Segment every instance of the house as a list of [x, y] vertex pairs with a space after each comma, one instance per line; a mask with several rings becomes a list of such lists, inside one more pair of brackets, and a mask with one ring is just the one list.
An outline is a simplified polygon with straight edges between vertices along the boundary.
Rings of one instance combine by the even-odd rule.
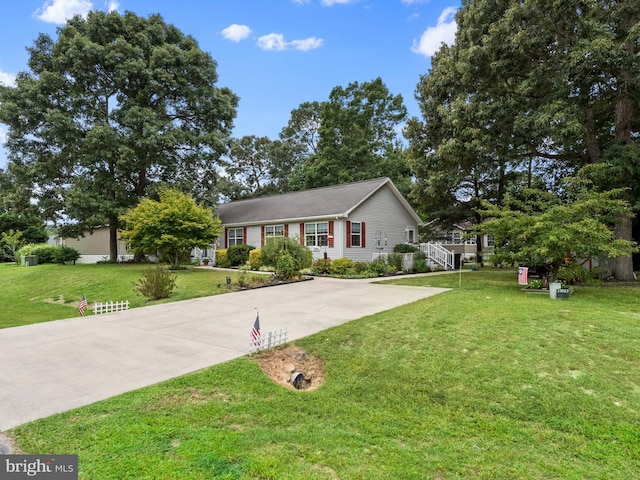
[[[50, 243], [71, 247], [77, 250], [81, 255], [76, 263], [96, 263], [102, 261], [109, 260], [110, 256], [109, 238], [110, 230], [109, 226], [101, 226], [89, 231], [85, 232], [84, 236], [76, 238], [65, 238], [55, 237]], [[133, 253], [129, 251], [123, 239], [118, 237], [117, 243], [118, 261], [122, 262], [133, 259]]]
[[[474, 226], [468, 222], [463, 224], [455, 224], [450, 228], [436, 233], [433, 242], [444, 246], [455, 254], [461, 254], [463, 259], [475, 259], [477, 252], [477, 240], [476, 236], [468, 236], [468, 231]], [[482, 235], [482, 251], [484, 255], [490, 255], [494, 250], [494, 244], [492, 235]]]
[[231, 202], [218, 206], [218, 213], [224, 227], [224, 234], [220, 241], [220, 249], [237, 244], [246, 244], [260, 248], [271, 238], [296, 237], [312, 251], [314, 259], [347, 257], [355, 261], [371, 261], [375, 254], [392, 251], [395, 245], [401, 243], [418, 244], [418, 228], [423, 222], [388, 177], [360, 182], [324, 187], [278, 195]]

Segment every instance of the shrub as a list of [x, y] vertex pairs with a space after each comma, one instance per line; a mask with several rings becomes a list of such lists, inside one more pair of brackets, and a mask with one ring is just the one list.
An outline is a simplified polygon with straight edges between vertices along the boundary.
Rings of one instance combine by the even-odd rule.
[[353, 262], [352, 269], [354, 273], [358, 274], [362, 274], [366, 272], [368, 267], [368, 262], [356, 261], [357, 262]]
[[262, 266], [262, 261], [261, 250], [259, 249], [254, 249], [249, 252], [249, 263], [252, 270], [259, 270]]
[[426, 260], [426, 255], [423, 251], [419, 250], [415, 252], [414, 251], [413, 258], [414, 261], [419, 260]]
[[296, 271], [299, 271], [312, 265], [313, 258], [311, 251], [304, 246], [300, 244], [296, 237], [274, 238], [268, 239], [266, 244], [261, 249], [262, 264], [266, 266], [276, 267], [282, 251], [288, 252], [293, 259]]
[[344, 275], [353, 265], [353, 261], [349, 258], [339, 258], [332, 261], [330, 266], [330, 270], [332, 274], [337, 275]]
[[557, 275], [557, 280], [562, 282], [564, 284], [573, 285], [581, 283], [586, 281], [589, 277], [589, 273], [580, 265], [577, 263], [573, 262], [568, 265], [559, 267]]
[[282, 280], [289, 280], [300, 271], [296, 267], [296, 263], [294, 258], [292, 254], [288, 251], [282, 251], [276, 263], [276, 269], [275, 273], [276, 277]]
[[414, 257], [413, 267], [413, 271], [416, 273], [426, 273], [431, 271], [431, 269], [424, 258], [420, 258], [416, 259]]
[[227, 252], [227, 259], [231, 266], [236, 266], [245, 265], [249, 260], [249, 252], [255, 248], [250, 245], [243, 244], [239, 245], [232, 245], [228, 247]]
[[61, 246], [56, 249], [54, 253], [54, 259], [55, 263], [64, 264], [68, 262], [74, 262], [81, 256], [79, 252], [75, 249], [71, 247], [65, 246]]
[[394, 246], [393, 252], [398, 253], [411, 253], [419, 251], [419, 248], [415, 247], [414, 245], [401, 243]]
[[398, 271], [402, 271], [403, 269], [403, 263], [404, 255], [401, 253], [390, 253], [387, 257], [387, 262], [390, 267], [394, 268], [396, 272]]
[[56, 251], [60, 249], [61, 247], [55, 245], [43, 244], [30, 244], [24, 246], [18, 250], [18, 257], [21, 258], [26, 255], [36, 255], [38, 258], [38, 264], [51, 263], [55, 263], [55, 257]]
[[367, 271], [373, 276], [384, 276], [387, 272], [387, 265], [383, 257], [379, 257], [373, 261], [368, 264]]
[[220, 249], [216, 251], [216, 266], [223, 267], [230, 267], [231, 265], [228, 259], [227, 253], [227, 249]]
[[311, 270], [314, 275], [326, 275], [330, 273], [331, 269], [331, 259], [325, 259], [321, 258], [323, 259], [318, 259], [314, 261], [311, 267]]
[[152, 300], [156, 300], [169, 297], [175, 288], [176, 280], [176, 276], [172, 274], [164, 267], [157, 266], [154, 268], [149, 268], [144, 271], [143, 276], [136, 284], [136, 289], [144, 296]]

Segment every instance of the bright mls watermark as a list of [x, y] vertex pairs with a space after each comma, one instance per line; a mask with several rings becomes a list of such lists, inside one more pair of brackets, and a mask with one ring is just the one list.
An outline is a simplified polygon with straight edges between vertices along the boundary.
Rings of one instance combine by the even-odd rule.
[[78, 455], [0, 455], [0, 479], [5, 480], [32, 479], [61, 480], [78, 480]]

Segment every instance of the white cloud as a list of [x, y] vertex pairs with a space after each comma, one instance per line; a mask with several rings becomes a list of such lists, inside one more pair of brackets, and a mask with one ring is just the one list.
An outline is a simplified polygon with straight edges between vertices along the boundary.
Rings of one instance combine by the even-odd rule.
[[299, 40], [293, 40], [290, 44], [294, 49], [304, 51], [312, 50], [318, 48], [323, 44], [323, 40], [315, 37], [308, 37], [310, 38]]
[[401, 0], [401, 3], [405, 5], [410, 5], [424, 3], [426, 3], [430, 0]]
[[83, 0], [46, 0], [44, 4], [39, 9], [34, 12], [35, 17], [40, 20], [48, 23], [63, 24], [69, 19], [75, 15], [80, 15], [85, 17], [89, 11], [94, 7], [91, 1]]
[[306, 39], [295, 40], [288, 42], [285, 39], [283, 34], [277, 33], [273, 33], [259, 37], [257, 43], [259, 47], [264, 50], [271, 51], [271, 50], [280, 51], [286, 50], [292, 48], [297, 50], [306, 51], [318, 48], [322, 45], [324, 39], [319, 39], [315, 37], [310, 37]]
[[274, 50], [281, 51], [286, 49], [287, 45], [282, 34], [271, 33], [271, 34], [266, 35], [259, 37], [257, 42], [259, 47], [264, 50]]
[[221, 31], [222, 36], [226, 39], [234, 42], [238, 42], [245, 39], [249, 36], [252, 31], [248, 26], [244, 25], [236, 24], [232, 24]]
[[16, 75], [4, 72], [0, 70], [0, 84], [7, 86], [15, 86]]
[[455, 7], [448, 7], [443, 10], [438, 19], [436, 26], [427, 28], [422, 35], [419, 42], [414, 41], [411, 51], [429, 57], [433, 56], [439, 49], [443, 43], [450, 45], [454, 43], [457, 26], [455, 19], [455, 15], [457, 10]]
[[107, 8], [108, 12], [117, 11], [117, 10], [119, 7], [119, 2], [115, 1], [116, 0], [112, 0], [107, 3]]

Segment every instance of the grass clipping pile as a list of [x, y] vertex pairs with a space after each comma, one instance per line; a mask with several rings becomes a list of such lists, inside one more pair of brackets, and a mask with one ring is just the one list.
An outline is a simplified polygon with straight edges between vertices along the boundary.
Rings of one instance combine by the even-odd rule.
[[[258, 355], [257, 360], [264, 373], [275, 382], [287, 388], [294, 390], [313, 390], [321, 386], [324, 381], [324, 365], [323, 360], [307, 353], [298, 346], [292, 345], [290, 346], [278, 347], [272, 350], [262, 352]], [[294, 374], [301, 373], [305, 380], [298, 384], [299, 388], [295, 388], [293, 384]]]

